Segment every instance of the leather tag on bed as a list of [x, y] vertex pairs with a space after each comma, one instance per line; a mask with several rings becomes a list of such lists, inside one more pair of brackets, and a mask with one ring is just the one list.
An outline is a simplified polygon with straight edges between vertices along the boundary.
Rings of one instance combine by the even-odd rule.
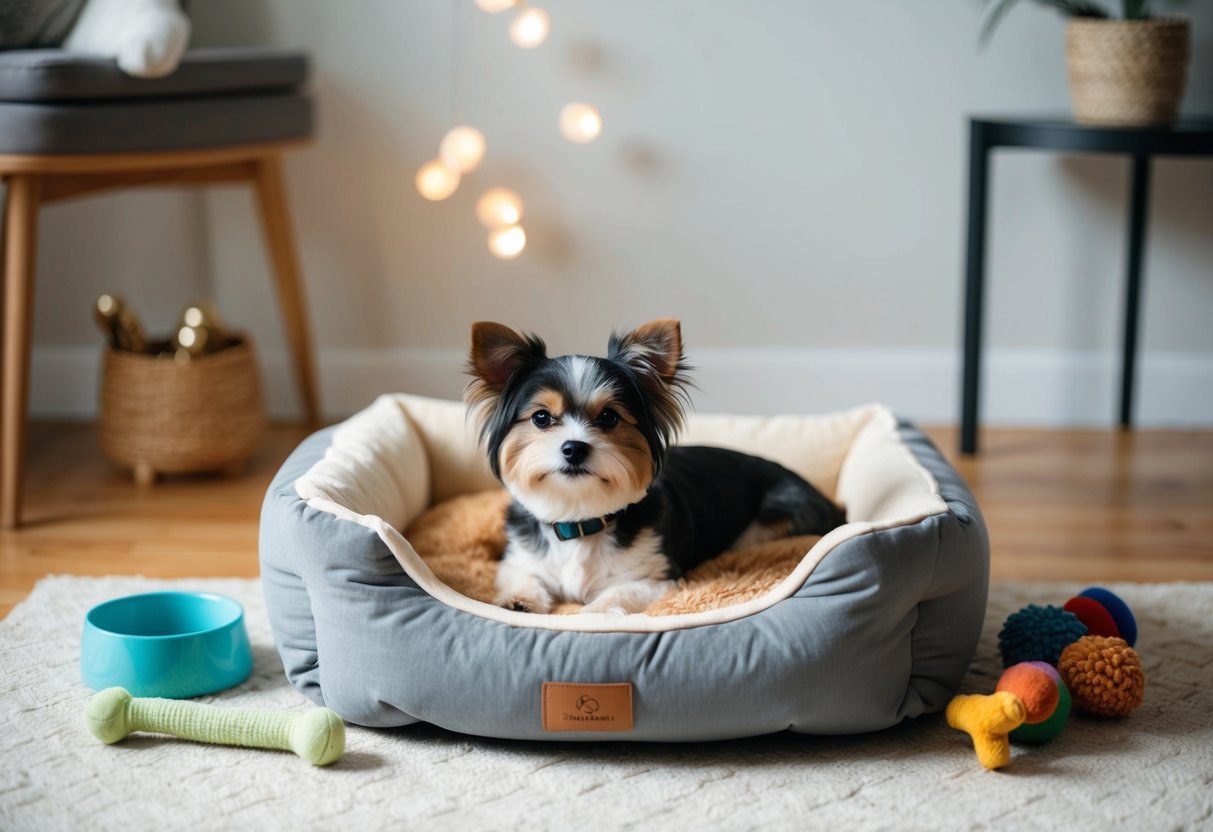
[[586, 684], [544, 682], [542, 689], [542, 717], [544, 730], [549, 732], [575, 731], [627, 732], [633, 729], [632, 683]]

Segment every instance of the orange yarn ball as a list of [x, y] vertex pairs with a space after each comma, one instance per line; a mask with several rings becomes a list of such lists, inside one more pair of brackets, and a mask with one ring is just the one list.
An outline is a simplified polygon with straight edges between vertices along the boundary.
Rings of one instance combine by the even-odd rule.
[[1028, 663], [1020, 663], [1008, 668], [1002, 675], [995, 690], [1012, 692], [1021, 700], [1026, 712], [1025, 724], [1035, 724], [1043, 722], [1049, 718], [1057, 707], [1060, 695], [1057, 682], [1043, 670]]
[[1117, 717], [1126, 716], [1141, 704], [1144, 696], [1145, 678], [1139, 655], [1121, 638], [1088, 635], [1079, 639], [1064, 649], [1058, 663], [1058, 670], [1070, 689], [1075, 709], [1098, 715]]

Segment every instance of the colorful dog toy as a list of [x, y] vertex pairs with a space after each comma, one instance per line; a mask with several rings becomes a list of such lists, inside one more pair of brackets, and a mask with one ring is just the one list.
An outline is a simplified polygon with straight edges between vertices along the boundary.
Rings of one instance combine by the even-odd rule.
[[1040, 667], [1040, 663], [1033, 662], [1014, 665], [1003, 673], [996, 687], [997, 691], [1008, 691], [1016, 695], [1024, 705], [1025, 713], [1024, 725], [1038, 724], [1049, 718], [1055, 710], [1060, 698], [1057, 682], [1054, 681], [1056, 670], [1052, 676]]
[[99, 692], [92, 698], [86, 711], [86, 721], [91, 732], [107, 745], [119, 742], [134, 731], [148, 731], [206, 743], [289, 750], [315, 765], [322, 766], [335, 762], [344, 753], [345, 737], [344, 723], [337, 714], [327, 708], [315, 708], [299, 713], [223, 708], [188, 701], [152, 698], [136, 698], [123, 688], [113, 687]]
[[989, 695], [960, 695], [953, 698], [946, 709], [946, 718], [950, 726], [964, 731], [971, 736], [979, 762], [986, 768], [991, 770], [1000, 768], [1009, 762], [1011, 754], [1008, 736], [1010, 731], [1022, 724], [1025, 716], [1025, 709], [1018, 697], [1008, 691], [999, 691]]
[[1055, 671], [1051, 674], [1034, 663], [1015, 664], [1003, 673], [993, 694], [955, 696], [947, 708], [946, 715], [949, 725], [971, 735], [979, 762], [987, 769], [997, 769], [1007, 764], [1011, 757], [1009, 736], [1022, 726], [1030, 728], [1048, 722], [1057, 711], [1062, 700]]
[[999, 646], [1005, 666], [1031, 661], [1043, 661], [1054, 666], [1065, 647], [1088, 632], [1087, 626], [1072, 612], [1053, 606], [1040, 606], [1032, 604], [1014, 613], [1007, 618], [999, 634]]
[[1137, 636], [1137, 628], [1134, 616], [1125, 602], [1109, 590], [1099, 587], [1091, 587], [1066, 602], [1063, 607], [1029, 605], [1008, 617], [999, 634], [999, 645], [1005, 666], [1027, 661], [1043, 661], [1056, 666], [1063, 648], [1085, 635], [1092, 635], [1123, 638], [1129, 647], [1134, 646]]
[[1139, 655], [1121, 638], [1090, 635], [1082, 638], [1065, 648], [1060, 658], [1058, 668], [1070, 690], [1077, 710], [1102, 716], [1115, 717], [1127, 716], [1143, 702], [1145, 679]]
[[1032, 723], [1028, 721], [1010, 732], [1010, 739], [1015, 742], [1036, 743], [1043, 743], [1057, 736], [1067, 723], [1072, 705], [1072, 700], [1069, 690], [1056, 669], [1045, 662], [1030, 662], [1025, 665], [1041, 670], [1048, 677], [1057, 690], [1057, 700], [1051, 714], [1044, 720]]
[[[1124, 639], [1130, 647], [1135, 646], [1137, 635], [1137, 627], [1135, 619], [1130, 609], [1125, 602], [1109, 590], [1099, 587], [1092, 587], [1083, 591], [1078, 597], [1089, 599], [1096, 602], [1103, 607], [1112, 619], [1118, 632], [1109, 635], [1116, 635]], [[1100, 633], [1092, 633], [1100, 636]]]
[[1066, 725], [1071, 708], [1100, 716], [1125, 717], [1143, 702], [1145, 679], [1140, 659], [1132, 646], [1137, 637], [1137, 624], [1128, 606], [1111, 591], [1093, 586], [1066, 602], [1064, 607], [1029, 605], [1008, 617], [998, 637], [1004, 663], [1008, 666], [992, 695], [962, 695], [954, 698], [946, 710], [948, 724], [970, 734], [980, 763], [988, 769], [1000, 768], [1011, 760], [1010, 740], [1038, 743], [1055, 737]]

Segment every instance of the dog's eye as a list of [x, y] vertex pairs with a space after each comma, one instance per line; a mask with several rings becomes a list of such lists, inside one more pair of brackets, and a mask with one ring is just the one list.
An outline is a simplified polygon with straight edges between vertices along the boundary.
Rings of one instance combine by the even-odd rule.
[[531, 420], [535, 426], [542, 429], [550, 426], [552, 422], [552, 417], [549, 411], [543, 410], [539, 410], [532, 415]]
[[616, 427], [619, 422], [620, 418], [619, 414], [612, 409], [608, 408], [602, 411], [595, 421], [595, 424], [601, 429], [608, 431]]

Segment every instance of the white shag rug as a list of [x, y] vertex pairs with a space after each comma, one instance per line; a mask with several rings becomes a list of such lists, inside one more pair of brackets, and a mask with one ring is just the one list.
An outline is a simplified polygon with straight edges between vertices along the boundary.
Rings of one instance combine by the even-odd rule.
[[[1141, 629], [1137, 646], [1148, 674], [1144, 706], [1119, 722], [1076, 716], [1061, 736], [1044, 746], [1016, 748], [1011, 765], [996, 773], [979, 767], [967, 736], [949, 729], [938, 714], [876, 734], [834, 739], [783, 734], [738, 741], [699, 744], [531, 743], [486, 740], [420, 726], [384, 731], [350, 727], [345, 757], [329, 768], [316, 768], [289, 753], [204, 745], [140, 734], [114, 746], [103, 746], [88, 733], [81, 716], [91, 693], [79, 679], [78, 655], [83, 614], [94, 604], [116, 596], [164, 588], [197, 589], [225, 593], [244, 604], [255, 657], [255, 672], [245, 684], [202, 701], [232, 706], [301, 709], [310, 705], [286, 683], [272, 641], [257, 580], [176, 580], [56, 577], [45, 579], [0, 625], [0, 830], [329, 829], [602, 829], [941, 829], [964, 828], [1134, 830], [1213, 828], [1213, 584], [1111, 585], [1136, 611]], [[1004, 616], [1028, 603], [1063, 603], [1080, 586], [1054, 583], [995, 583], [985, 631], [964, 692], [989, 692], [1001, 670], [995, 638]]]

